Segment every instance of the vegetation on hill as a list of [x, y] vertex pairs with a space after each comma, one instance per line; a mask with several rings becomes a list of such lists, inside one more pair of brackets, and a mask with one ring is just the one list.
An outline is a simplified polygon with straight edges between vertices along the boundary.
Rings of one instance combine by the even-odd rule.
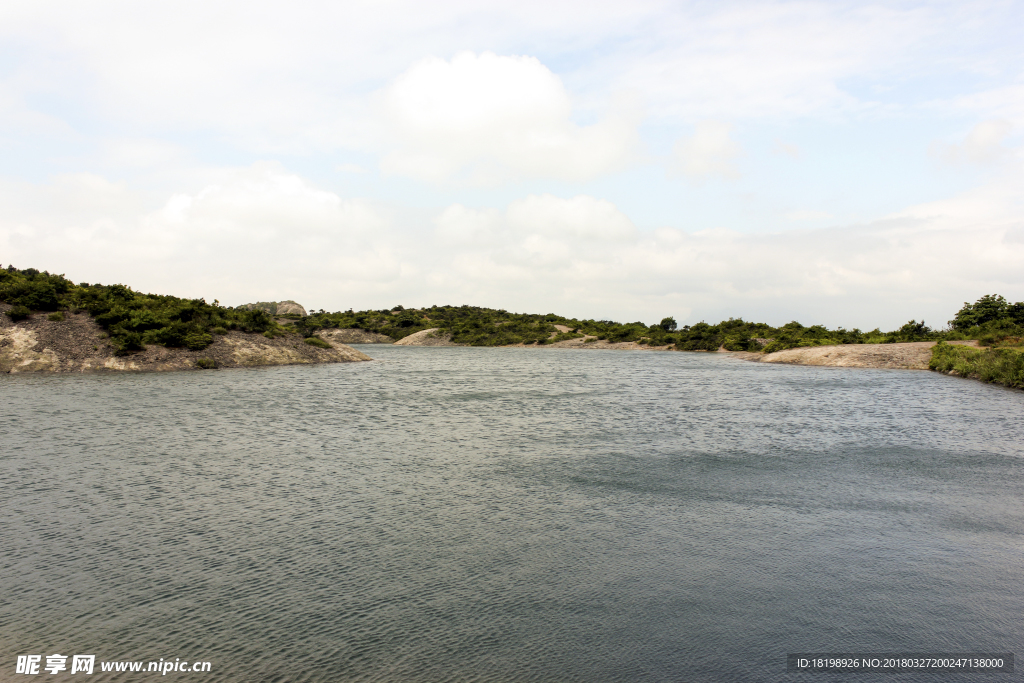
[[[451, 334], [453, 342], [476, 346], [497, 346], [521, 343], [543, 345], [587, 335], [611, 342], [634, 342], [645, 345], [671, 346], [679, 350], [698, 351], [715, 351], [722, 347], [735, 351], [771, 351], [802, 346], [859, 343], [887, 343], [941, 338], [942, 333], [933, 331], [922, 322], [911, 321], [895, 332], [848, 330], [841, 328], [832, 331], [820, 325], [807, 327], [793, 321], [779, 328], [735, 318], [712, 325], [705, 322], [679, 327], [673, 317], [668, 317], [653, 326], [640, 322], [622, 323], [606, 320], [568, 318], [554, 314], [525, 314], [471, 306], [434, 306], [422, 309], [408, 309], [398, 306], [390, 310], [349, 311], [332, 313], [321, 311], [295, 321], [295, 326], [305, 332], [329, 328], [355, 328], [386, 335], [396, 340], [425, 329], [439, 328]], [[556, 325], [568, 328], [568, 332], [559, 331]]]
[[75, 284], [61, 275], [54, 275], [31, 268], [22, 270], [10, 266], [0, 270], [0, 300], [13, 306], [8, 315], [15, 320], [27, 317], [32, 311], [87, 311], [108, 334], [111, 343], [121, 354], [142, 349], [144, 345], [153, 343], [196, 350], [203, 349], [213, 342], [213, 334], [225, 334], [232, 329], [263, 333], [270, 336], [284, 332], [264, 309], [241, 311], [221, 306], [216, 300], [210, 305], [203, 299], [183, 299], [172, 296], [139, 293], [124, 285]]
[[[64, 311], [86, 311], [108, 332], [111, 343], [123, 354], [154, 344], [198, 350], [211, 344], [214, 336], [234, 329], [272, 336], [297, 332], [316, 346], [315, 332], [331, 328], [355, 328], [399, 339], [424, 329], [439, 328], [449, 334], [455, 343], [476, 346], [496, 346], [518, 344], [542, 345], [589, 335], [610, 342], [633, 342], [691, 351], [714, 351], [724, 346], [727, 350], [768, 352], [799, 347], [842, 344], [883, 343], [951, 339], [977, 339], [986, 346], [1009, 348], [1010, 356], [995, 348], [984, 362], [1003, 367], [1008, 361], [1024, 334], [1024, 303], [1009, 303], [1000, 295], [986, 295], [973, 304], [965, 303], [945, 331], [937, 331], [914, 319], [892, 332], [801, 325], [794, 321], [779, 327], [737, 319], [681, 326], [670, 316], [653, 325], [565, 317], [554, 314], [526, 314], [472, 306], [432, 306], [428, 308], [327, 312], [323, 310], [304, 316], [289, 314], [276, 316], [286, 322], [280, 325], [264, 306], [231, 308], [197, 299], [139, 293], [124, 285], [76, 284], [59, 275], [11, 266], [0, 270], [0, 300], [14, 306], [7, 314], [16, 321], [35, 311], [51, 312], [51, 320], [58, 320]], [[939, 345], [935, 362], [944, 366], [974, 357], [957, 347]]]
[[949, 321], [950, 332], [944, 336], [948, 339], [975, 339], [985, 346], [997, 346], [1007, 341], [1018, 339], [1024, 335], [1024, 302], [1009, 303], [1002, 295], [985, 295], [973, 304], [965, 302], [953, 320]]
[[987, 348], [979, 349], [940, 342], [934, 348], [929, 367], [934, 370], [977, 379], [1010, 387], [1024, 389], [1024, 302], [1009, 303], [1001, 295], [985, 295], [973, 304], [966, 302], [953, 320], [949, 321], [950, 330], [944, 337], [949, 340], [974, 339]]

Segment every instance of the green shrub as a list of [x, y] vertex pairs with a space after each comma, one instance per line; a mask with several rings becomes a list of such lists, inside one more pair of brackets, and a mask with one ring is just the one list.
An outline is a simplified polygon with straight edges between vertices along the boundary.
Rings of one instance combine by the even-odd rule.
[[213, 328], [209, 331], [213, 334], [223, 336], [228, 334], [228, 330], [224, 327], [218, 326]]
[[206, 369], [217, 369], [218, 365], [215, 359], [207, 358], [201, 358], [196, 361], [197, 368]]
[[117, 332], [112, 331], [110, 339], [116, 350], [115, 355], [125, 355], [137, 351], [143, 350], [144, 346], [141, 333], [131, 331], [117, 330]]
[[48, 315], [48, 320], [56, 322], [60, 322], [65, 320], [65, 316], [62, 311], [58, 311]]
[[761, 347], [754, 338], [732, 337], [728, 337], [723, 343], [724, 348], [729, 351], [760, 351]]
[[190, 350], [201, 350], [206, 348], [212, 343], [213, 339], [211, 335], [199, 330], [194, 330], [186, 334], [183, 341], [183, 345]]
[[322, 339], [314, 336], [305, 338], [305, 343], [319, 348], [328, 349], [333, 348], [331, 344]]
[[8, 311], [7, 315], [14, 321], [19, 321], [28, 318], [31, 314], [30, 309], [23, 305], [17, 305]]
[[978, 349], [962, 345], [952, 345], [940, 340], [933, 349], [933, 353], [929, 365], [930, 369], [948, 373], [953, 372], [961, 376], [975, 378], [985, 382], [995, 383], [1014, 388], [1024, 388], [1024, 351], [1010, 348]]
[[101, 314], [95, 315], [95, 320], [101, 327], [108, 328], [121, 323], [130, 317], [130, 311], [121, 307], [112, 308]]
[[275, 324], [270, 313], [260, 308], [256, 308], [243, 314], [242, 325], [243, 329], [248, 332], [267, 332], [273, 328]]
[[68, 292], [71, 283], [58, 275], [51, 275], [30, 269], [23, 271], [5, 271], [5, 276], [0, 283], [0, 299], [14, 305], [21, 305], [33, 310], [52, 311], [59, 309], [61, 296]]
[[973, 304], [965, 302], [963, 306], [953, 319], [949, 323], [952, 328], [958, 330], [964, 330], [982, 325], [989, 322], [1001, 319], [1007, 316], [1009, 304], [1002, 295], [985, 295]]

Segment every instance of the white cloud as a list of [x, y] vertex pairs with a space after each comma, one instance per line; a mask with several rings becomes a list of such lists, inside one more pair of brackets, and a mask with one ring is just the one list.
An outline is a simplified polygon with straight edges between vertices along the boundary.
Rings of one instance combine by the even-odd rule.
[[379, 95], [379, 105], [387, 125], [385, 133], [399, 145], [381, 161], [383, 171], [431, 181], [444, 181], [458, 176], [481, 185], [523, 176], [583, 180], [620, 168], [629, 160], [636, 142], [636, 117], [627, 110], [614, 111], [603, 120], [587, 127], [573, 123], [571, 100], [560, 79], [534, 57], [462, 53], [449, 61], [433, 58], [423, 60], [406, 71]]
[[699, 181], [714, 176], [725, 178], [735, 178], [740, 175], [733, 161], [742, 153], [739, 144], [731, 138], [732, 125], [723, 122], [709, 120], [697, 123], [693, 136], [680, 139], [673, 148], [675, 169], [691, 179]]
[[995, 291], [1015, 300], [1023, 300], [1024, 228], [1019, 175], [942, 201], [919, 205], [866, 225], [768, 234], [744, 234], [722, 229], [688, 232], [672, 227], [642, 232], [611, 202], [590, 196], [530, 195], [501, 208], [454, 205], [437, 212], [431, 230], [418, 219], [326, 191], [273, 163], [220, 171], [209, 185], [160, 196], [88, 175], [65, 176], [44, 185], [0, 184], [0, 200], [7, 209], [0, 219], [0, 250], [6, 262], [64, 272], [76, 280], [121, 281], [143, 290], [219, 299], [225, 302], [293, 298], [308, 306], [336, 309], [463, 303], [527, 311], [653, 322], [671, 314], [690, 322], [739, 316], [781, 324], [791, 319], [835, 325], [893, 328], [913, 317], [940, 326], [964, 302]]
[[341, 164], [336, 167], [336, 171], [343, 173], [364, 174], [368, 172], [367, 169], [357, 164], [349, 163]]
[[502, 217], [496, 209], [487, 209], [479, 210], [468, 208], [459, 204], [455, 204], [450, 206], [434, 219], [436, 234], [444, 243], [459, 247], [474, 244], [486, 244], [494, 240], [502, 223]]
[[785, 216], [788, 220], [795, 221], [815, 221], [832, 219], [833, 215], [827, 212], [811, 210], [796, 210], [787, 213]]
[[1005, 120], [998, 119], [984, 121], [975, 125], [965, 138], [962, 143], [938, 148], [940, 156], [949, 163], [965, 163], [988, 164], [1001, 160], [1007, 156], [1009, 149], [1003, 144], [1013, 131], [1013, 125]]
[[218, 172], [217, 183], [160, 199], [156, 194], [134, 190], [91, 174], [62, 177], [47, 185], [0, 185], [0, 199], [9, 209], [0, 221], [0, 250], [8, 261], [27, 268], [29, 263], [79, 279], [119, 281], [144, 290], [220, 299], [240, 303], [258, 296], [314, 296], [323, 277], [339, 284], [350, 280], [367, 283], [395, 278], [401, 266], [389, 241], [376, 239], [388, 229], [389, 219], [372, 206], [320, 190], [274, 163], [259, 163], [249, 167]]
[[773, 150], [774, 154], [784, 155], [794, 159], [800, 159], [801, 155], [801, 151], [798, 146], [777, 140]]
[[632, 222], [610, 202], [583, 195], [564, 200], [550, 195], [532, 196], [511, 203], [505, 212], [508, 225], [514, 230], [522, 234], [543, 235], [585, 241], [623, 241], [635, 236], [636, 229]]
[[956, 97], [949, 101], [937, 102], [936, 106], [944, 108], [949, 107], [963, 110], [992, 119], [999, 119], [1008, 121], [1017, 126], [1024, 126], [1024, 84], [1012, 83]]

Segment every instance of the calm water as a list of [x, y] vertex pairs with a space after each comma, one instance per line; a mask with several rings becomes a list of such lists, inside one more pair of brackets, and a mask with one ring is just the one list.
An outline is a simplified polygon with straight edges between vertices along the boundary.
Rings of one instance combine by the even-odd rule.
[[[211, 674], [170, 673], [165, 681], [633, 681], [1022, 680], [1022, 673], [981, 676], [786, 675], [787, 651], [1024, 652], [1024, 394], [931, 373], [767, 366], [704, 354], [368, 347], [375, 363], [191, 373], [57, 377], [0, 377], [0, 513], [0, 680], [14, 680], [16, 654], [95, 653], [98, 660], [210, 660]], [[97, 674], [90, 677], [45, 674], [40, 680], [156, 680], [157, 674]]]

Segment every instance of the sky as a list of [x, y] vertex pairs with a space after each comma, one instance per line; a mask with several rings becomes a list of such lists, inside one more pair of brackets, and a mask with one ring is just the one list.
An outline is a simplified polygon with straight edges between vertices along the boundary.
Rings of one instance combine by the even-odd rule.
[[651, 323], [672, 315], [682, 324], [731, 318], [891, 330], [914, 318], [941, 329], [964, 303], [992, 293], [1024, 299], [1024, 2], [757, 2], [559, 1], [478, 2], [185, 0], [168, 3], [7, 1], [0, 3], [0, 264], [62, 273], [76, 282], [124, 283], [140, 291], [238, 303], [289, 299], [330, 311], [469, 304], [525, 312]]

